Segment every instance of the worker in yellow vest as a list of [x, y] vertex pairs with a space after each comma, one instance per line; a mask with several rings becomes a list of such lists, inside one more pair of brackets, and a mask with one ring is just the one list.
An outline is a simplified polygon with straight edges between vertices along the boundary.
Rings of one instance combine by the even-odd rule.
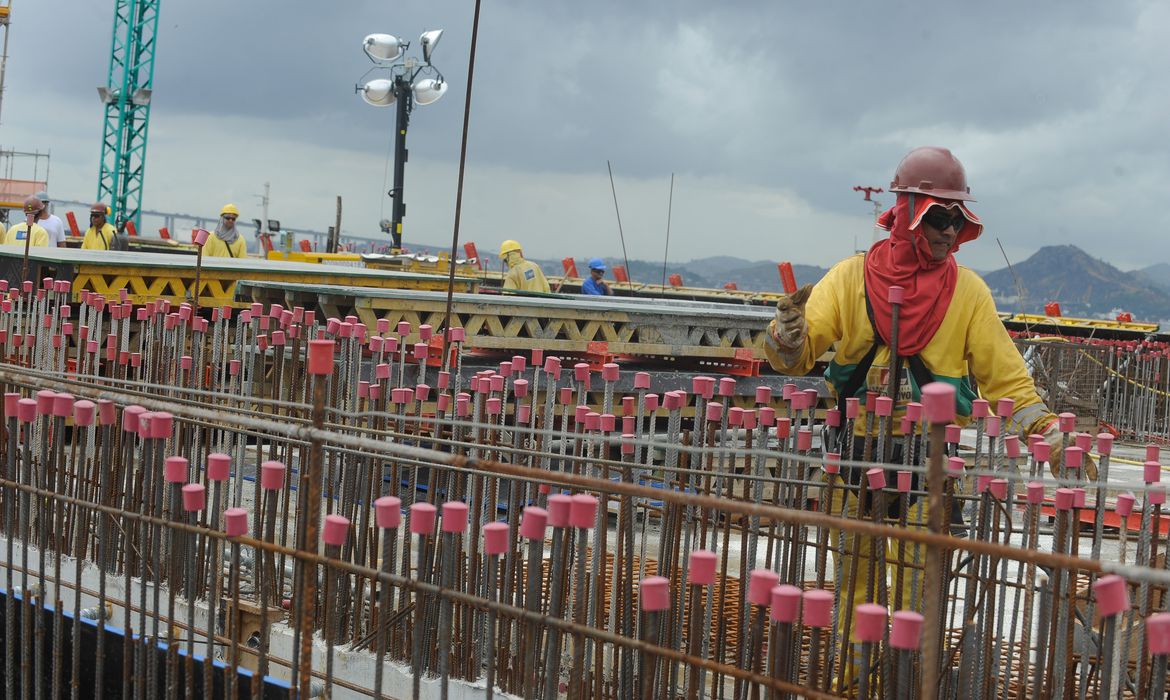
[[203, 248], [203, 257], [221, 257], [242, 258], [247, 257], [247, 245], [236, 224], [239, 214], [238, 208], [232, 203], [224, 205], [220, 213], [220, 221], [216, 228], [208, 238]]
[[81, 250], [113, 250], [118, 249], [117, 240], [117, 232], [114, 226], [106, 221], [109, 214], [109, 207], [103, 203], [97, 202], [91, 206], [89, 215], [90, 225], [84, 235]]
[[535, 263], [524, 259], [520, 244], [514, 240], [505, 240], [501, 245], [499, 256], [506, 262], [509, 270], [504, 279], [503, 289], [540, 292], [546, 293], [550, 292], [550, 287], [540, 267]]

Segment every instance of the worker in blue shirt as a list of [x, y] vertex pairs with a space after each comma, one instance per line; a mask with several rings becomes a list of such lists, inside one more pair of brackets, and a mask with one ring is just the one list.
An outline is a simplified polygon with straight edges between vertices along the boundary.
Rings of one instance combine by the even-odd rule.
[[611, 287], [604, 280], [606, 269], [606, 265], [602, 259], [596, 257], [589, 260], [588, 265], [590, 272], [590, 277], [582, 282], [582, 293], [588, 295], [613, 295]]

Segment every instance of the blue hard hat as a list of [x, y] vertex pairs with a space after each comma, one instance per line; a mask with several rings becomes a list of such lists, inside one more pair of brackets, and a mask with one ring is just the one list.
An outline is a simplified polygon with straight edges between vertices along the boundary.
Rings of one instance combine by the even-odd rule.
[[595, 269], [605, 271], [606, 269], [606, 265], [604, 261], [600, 258], [595, 257], [588, 261], [588, 267], [591, 269]]

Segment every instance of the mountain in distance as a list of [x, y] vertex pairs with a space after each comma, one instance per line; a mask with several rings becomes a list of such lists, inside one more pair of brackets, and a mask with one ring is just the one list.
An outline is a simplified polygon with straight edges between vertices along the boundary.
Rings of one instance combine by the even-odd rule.
[[1170, 263], [1159, 263], [1133, 271], [1133, 274], [1142, 276], [1151, 284], [1165, 291], [1170, 292]]
[[1104, 261], [1094, 258], [1075, 246], [1045, 246], [1021, 263], [982, 275], [996, 299], [999, 310], [1043, 314], [1046, 303], [1055, 301], [1061, 305], [1062, 315], [1099, 318], [1114, 318], [1119, 311], [1129, 312], [1138, 321], [1159, 322], [1170, 319], [1170, 292], [1151, 283], [1147, 275], [1123, 271]]

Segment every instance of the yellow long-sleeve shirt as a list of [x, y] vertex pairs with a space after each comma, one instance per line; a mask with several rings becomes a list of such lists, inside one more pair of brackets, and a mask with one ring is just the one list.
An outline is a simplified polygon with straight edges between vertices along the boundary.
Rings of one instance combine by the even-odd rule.
[[84, 250], [110, 250], [115, 236], [117, 235], [115, 227], [107, 222], [100, 229], [96, 229], [92, 226], [86, 230], [81, 247]]
[[238, 235], [235, 241], [229, 245], [212, 232], [204, 246], [203, 251], [204, 257], [223, 257], [242, 258], [247, 257], [247, 244], [243, 235]]
[[[1020, 435], [1039, 431], [1054, 417], [1038, 395], [1021, 356], [999, 318], [989, 289], [976, 273], [960, 265], [953, 297], [940, 327], [919, 356], [936, 380], [955, 385], [960, 425], [969, 421], [971, 402], [981, 394], [994, 408], [998, 399], [1008, 397], [1014, 399], [1014, 411], [1007, 430]], [[812, 370], [816, 360], [835, 342], [836, 352], [824, 376], [834, 394], [846, 385], [861, 360], [874, 343], [874, 332], [866, 311], [864, 279], [864, 255], [856, 255], [837, 264], [815, 286], [805, 308], [809, 334], [803, 347], [796, 353], [781, 353], [769, 334], [765, 353], [775, 370], [800, 376]], [[863, 396], [866, 389], [882, 392], [888, 385], [889, 348], [881, 345], [858, 395]], [[920, 399], [919, 388], [904, 366], [900, 402]], [[973, 375], [979, 387], [978, 395], [968, 378]]]
[[[28, 227], [27, 222], [20, 222], [10, 227], [4, 235], [3, 242], [6, 244], [18, 244], [24, 246]], [[50, 239], [47, 230], [38, 224], [34, 223], [32, 227], [32, 235], [29, 244], [30, 247], [46, 247], [50, 246]]]
[[522, 260], [510, 269], [504, 279], [503, 288], [548, 293], [550, 292], [550, 286], [539, 265], [529, 260]]

